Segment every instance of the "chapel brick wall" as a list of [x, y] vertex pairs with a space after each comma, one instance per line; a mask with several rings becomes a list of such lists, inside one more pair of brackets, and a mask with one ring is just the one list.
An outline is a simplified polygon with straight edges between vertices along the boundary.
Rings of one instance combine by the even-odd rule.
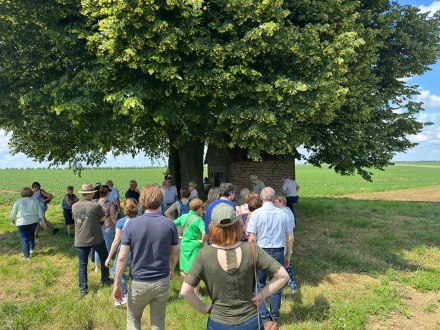
[[293, 178], [295, 177], [295, 166], [293, 162], [267, 161], [258, 162], [256, 161], [244, 161], [240, 162], [231, 162], [229, 165], [229, 182], [237, 186], [237, 196], [242, 188], [250, 188], [251, 185], [249, 176], [253, 174], [257, 175], [259, 179], [265, 183], [265, 185], [274, 188], [277, 194], [282, 192], [283, 178], [286, 175]]

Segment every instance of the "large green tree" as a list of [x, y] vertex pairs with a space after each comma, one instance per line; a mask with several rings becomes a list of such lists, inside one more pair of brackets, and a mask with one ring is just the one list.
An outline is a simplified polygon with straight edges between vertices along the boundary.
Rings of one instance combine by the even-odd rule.
[[204, 144], [214, 143], [245, 148], [252, 159], [258, 159], [263, 152], [282, 155], [295, 155], [298, 147], [303, 145], [310, 151], [309, 162], [318, 166], [326, 162], [341, 174], [359, 173], [369, 180], [368, 168], [382, 168], [390, 164], [392, 156], [413, 146], [406, 136], [420, 132], [423, 126], [414, 117], [423, 108], [411, 100], [418, 90], [398, 79], [426, 71], [439, 55], [439, 15], [430, 17], [417, 9], [381, 0], [364, 2], [348, 0], [311, 1], [195, 0], [104, 1], [98, 0], [68, 1], [61, 0], [43, 1], [2, 1], [0, 8], [2, 34], [0, 38], [0, 126], [13, 133], [11, 147], [39, 160], [48, 160], [56, 164], [67, 162], [76, 169], [81, 163], [100, 164], [109, 152], [135, 154], [141, 152], [153, 157], [168, 150], [171, 170], [186, 184], [190, 180], [201, 181]]

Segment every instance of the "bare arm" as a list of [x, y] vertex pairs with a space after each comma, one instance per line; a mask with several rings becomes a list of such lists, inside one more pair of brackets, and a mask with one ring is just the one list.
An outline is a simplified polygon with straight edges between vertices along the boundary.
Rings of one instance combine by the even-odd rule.
[[40, 190], [40, 194], [44, 197], [44, 202], [45, 202], [49, 201], [53, 199], [53, 195], [43, 190]]
[[289, 266], [291, 259], [292, 250], [293, 244], [293, 234], [291, 233], [286, 233], [286, 242], [287, 246], [285, 258], [284, 262], [284, 266], [287, 268]]
[[173, 205], [172, 205], [166, 210], [164, 215], [171, 220], [174, 220], [173, 216], [171, 215], [176, 209], [177, 208]]
[[282, 288], [284, 284], [288, 281], [289, 277], [288, 273], [286, 271], [283, 267], [280, 267], [277, 273], [273, 275], [273, 276], [269, 283], [256, 295], [252, 298], [252, 302], [256, 305], [259, 305], [266, 298], [278, 290]]
[[109, 264], [111, 259], [116, 251], [117, 248], [120, 242], [120, 241], [122, 234], [122, 230], [118, 228], [117, 227], [115, 234], [114, 240], [113, 241], [109, 252], [108, 257], [105, 262], [106, 267], [109, 267]]
[[110, 217], [112, 221], [113, 225], [116, 225], [117, 220], [116, 213], [116, 209], [114, 204], [112, 203], [110, 206], [109, 210], [110, 212]]
[[185, 282], [182, 284], [181, 294], [184, 298], [194, 309], [203, 314], [205, 314], [209, 313], [213, 305], [209, 304], [205, 305], [195, 293], [194, 291], [194, 287], [191, 286]]
[[130, 249], [130, 246], [126, 245], [121, 245], [121, 247], [118, 256], [114, 280], [114, 285], [113, 296], [115, 301], [121, 302], [123, 298], [124, 295], [122, 286], [121, 281], [126, 265], [127, 260]]
[[173, 278], [174, 270], [179, 258], [179, 249], [178, 245], [172, 245], [171, 247], [170, 268], [170, 279], [172, 280]]

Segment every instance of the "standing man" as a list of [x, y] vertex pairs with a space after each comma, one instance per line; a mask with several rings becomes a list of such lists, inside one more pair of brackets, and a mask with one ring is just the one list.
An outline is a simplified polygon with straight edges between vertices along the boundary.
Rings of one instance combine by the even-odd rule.
[[137, 183], [135, 180], [131, 180], [129, 184], [129, 188], [125, 194], [125, 198], [132, 198], [139, 202], [140, 193], [139, 192], [137, 189]]
[[252, 184], [251, 189], [251, 191], [257, 193], [257, 194], [261, 194], [261, 192], [265, 186], [264, 182], [260, 181], [256, 175], [250, 175], [250, 180]]
[[120, 210], [120, 194], [118, 189], [114, 187], [113, 186], [113, 182], [112, 180], [108, 180], [106, 183], [110, 188], [111, 190], [109, 194], [108, 200], [114, 204], [116, 208], [117, 218], [119, 218]]
[[293, 206], [298, 200], [298, 192], [300, 188], [300, 184], [299, 186], [294, 179], [290, 179], [287, 175], [283, 184], [282, 189], [286, 196], [286, 200], [287, 202], [286, 206], [291, 209], [291, 210], [294, 214], [294, 210]]
[[205, 232], [208, 236], [209, 230], [209, 225], [211, 221], [211, 214], [214, 207], [219, 204], [224, 203], [228, 204], [234, 208], [235, 210], [235, 206], [232, 201], [234, 200], [236, 187], [230, 183], [221, 183], [219, 189], [219, 194], [220, 198], [211, 202], [206, 209], [204, 221], [205, 223]]
[[[275, 191], [269, 187], [265, 187], [262, 191], [260, 197], [264, 205], [253, 212], [247, 225], [247, 230], [249, 234], [249, 242], [255, 242], [282, 265], [287, 268], [289, 266], [292, 252], [292, 244], [293, 242], [292, 229], [289, 225], [288, 215], [282, 209], [275, 207], [274, 203]], [[264, 324], [272, 317], [273, 321], [279, 323], [281, 300], [281, 289], [270, 296], [270, 307], [271, 313], [270, 315], [265, 304], [260, 304], [260, 314]], [[259, 272], [258, 276], [261, 291], [265, 285], [267, 277], [264, 272]]]
[[132, 259], [130, 273], [127, 310], [127, 329], [141, 329], [141, 320], [144, 309], [149, 303], [150, 312], [151, 329], [165, 329], [166, 306], [170, 293], [170, 281], [173, 277], [174, 269], [178, 259], [178, 247], [179, 239], [176, 227], [172, 221], [160, 214], [163, 200], [163, 190], [158, 184], [144, 186], [141, 193], [140, 203], [146, 211], [143, 215], [129, 221], [124, 230], [117, 262], [113, 294], [115, 301], [122, 302], [124, 295], [121, 280], [130, 251]]
[[98, 254], [101, 261], [101, 285], [109, 285], [114, 282], [109, 278], [109, 270], [105, 265], [105, 261], [109, 255], [105, 244], [101, 227], [101, 219], [104, 220], [104, 212], [99, 204], [92, 201], [93, 196], [96, 191], [91, 183], [82, 184], [82, 189], [77, 192], [83, 196], [81, 200], [72, 205], [72, 212], [75, 223], [75, 238], [74, 243], [79, 261], [79, 288], [81, 297], [84, 297], [88, 291], [87, 266], [90, 249], [93, 248]]
[[164, 196], [163, 200], [164, 206], [164, 210], [167, 210], [174, 202], [178, 200], [178, 196], [177, 189], [172, 183], [172, 177], [171, 175], [167, 175], [164, 179], [164, 183], [163, 187], [164, 191]]

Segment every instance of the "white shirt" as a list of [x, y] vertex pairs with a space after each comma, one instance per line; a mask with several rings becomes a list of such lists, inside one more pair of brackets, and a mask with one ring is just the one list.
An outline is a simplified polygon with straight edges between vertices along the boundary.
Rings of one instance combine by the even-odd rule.
[[198, 198], [198, 193], [195, 187], [191, 192], [190, 196], [189, 198], [191, 199]]
[[291, 179], [286, 179], [283, 184], [282, 190], [286, 193], [286, 197], [294, 197], [298, 195], [297, 190], [300, 186], [297, 184], [295, 180]]
[[292, 233], [292, 229], [289, 223], [288, 213], [279, 208], [275, 207], [272, 202], [264, 202], [262, 207], [252, 212], [247, 227], [247, 232], [255, 234], [256, 238], [256, 243], [263, 248], [286, 248], [286, 233]]
[[109, 194], [108, 200], [113, 203], [115, 202], [115, 200], [120, 198], [120, 194], [117, 188], [113, 187], [112, 186], [111, 191]]

